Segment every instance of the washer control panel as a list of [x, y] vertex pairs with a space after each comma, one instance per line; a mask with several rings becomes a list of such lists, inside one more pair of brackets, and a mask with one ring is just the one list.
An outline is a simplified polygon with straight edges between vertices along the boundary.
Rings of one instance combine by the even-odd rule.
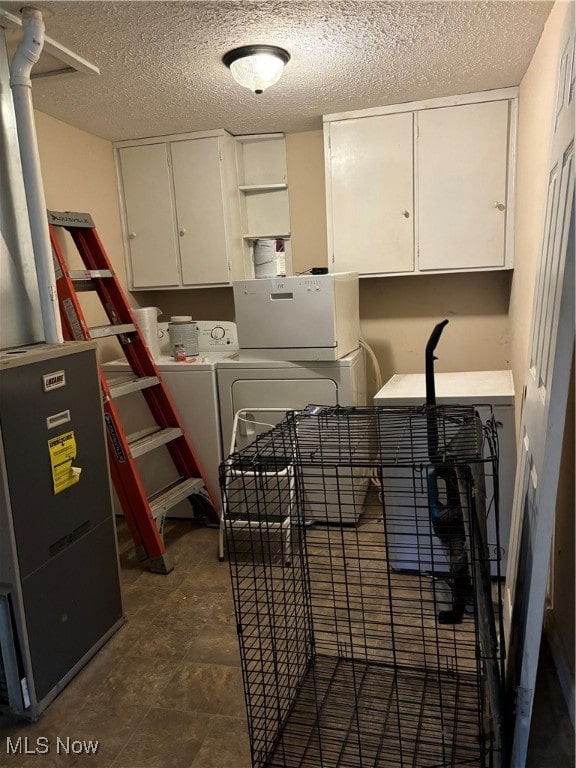
[[[229, 357], [239, 351], [236, 324], [228, 321], [196, 321], [198, 332], [198, 340], [199, 358], [206, 358], [211, 361]], [[168, 323], [158, 323], [162, 354], [167, 355], [171, 354], [168, 337]]]
[[197, 321], [198, 328], [199, 348], [200, 353], [212, 358], [227, 357], [238, 351], [238, 343], [236, 323], [227, 321]]

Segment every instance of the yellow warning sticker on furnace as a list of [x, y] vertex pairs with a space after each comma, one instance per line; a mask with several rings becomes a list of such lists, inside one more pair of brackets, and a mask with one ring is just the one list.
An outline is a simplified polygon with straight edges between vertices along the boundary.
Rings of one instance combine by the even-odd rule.
[[81, 470], [73, 465], [73, 461], [76, 456], [76, 442], [73, 430], [50, 439], [48, 444], [52, 473], [54, 494], [56, 494], [75, 484], [79, 481]]

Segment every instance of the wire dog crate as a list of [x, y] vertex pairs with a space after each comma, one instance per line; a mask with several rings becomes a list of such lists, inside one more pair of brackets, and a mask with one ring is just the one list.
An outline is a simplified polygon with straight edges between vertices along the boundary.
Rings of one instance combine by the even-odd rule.
[[282, 423], [221, 464], [221, 476], [227, 540], [254, 768], [485, 768], [502, 766], [502, 641], [500, 581], [490, 579], [489, 552], [498, 552], [498, 542], [486, 542], [486, 514], [497, 514], [497, 441], [494, 421], [481, 425], [472, 407], [440, 406], [432, 408], [379, 407], [310, 409], [289, 414]]

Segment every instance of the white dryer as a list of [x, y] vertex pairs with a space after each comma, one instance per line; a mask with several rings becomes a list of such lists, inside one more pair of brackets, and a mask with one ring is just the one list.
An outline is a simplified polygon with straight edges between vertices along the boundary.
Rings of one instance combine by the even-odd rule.
[[[271, 361], [238, 359], [237, 355], [219, 361], [217, 365], [217, 376], [223, 450], [226, 456], [229, 452], [234, 416], [238, 410], [248, 411], [239, 423], [236, 437], [238, 447], [249, 444], [257, 434], [264, 431], [281, 420], [283, 414], [275, 409], [267, 412], [265, 408], [292, 410], [302, 409], [309, 404], [350, 406], [366, 404], [366, 385], [364, 349], [360, 348], [339, 360], [306, 362]], [[252, 417], [249, 412], [250, 408], [259, 409]]]
[[[229, 322], [197, 321], [199, 334], [199, 356], [183, 362], [176, 362], [169, 354], [169, 343], [166, 323], [159, 323], [158, 327], [163, 335], [160, 346], [162, 355], [156, 362], [164, 383], [176, 406], [199, 463], [205, 474], [210, 492], [220, 506], [219, 475], [219, 465], [223, 458], [220, 425], [216, 372], [219, 361], [237, 353], [238, 347], [235, 323]], [[117, 404], [125, 431], [130, 435], [155, 423], [141, 393], [136, 392], [118, 400]], [[162, 448], [152, 456], [148, 454], [138, 459], [139, 468], [147, 493], [151, 494], [171, 480], [169, 473], [174, 471], [172, 462], [166, 457], [162, 458]], [[130, 373], [128, 363], [123, 359], [105, 364], [104, 369], [109, 380]], [[182, 502], [170, 511], [169, 517], [192, 517], [194, 512], [188, 502]]]

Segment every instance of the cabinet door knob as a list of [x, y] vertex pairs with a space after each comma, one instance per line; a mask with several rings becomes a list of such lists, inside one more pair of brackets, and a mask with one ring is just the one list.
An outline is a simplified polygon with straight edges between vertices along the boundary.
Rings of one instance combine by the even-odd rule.
[[494, 207], [500, 211], [503, 211], [505, 208], [505, 204], [501, 202], [497, 201], [494, 203]]
[[179, 234], [181, 237], [185, 235], [187, 230], [185, 228], [181, 228], [179, 231]]
[[405, 218], [409, 218], [410, 216], [410, 212], [408, 210], [404, 209], [402, 210], [402, 214]]
[[129, 235], [129, 239], [135, 239], [136, 237], [136, 232], [130, 232]]

